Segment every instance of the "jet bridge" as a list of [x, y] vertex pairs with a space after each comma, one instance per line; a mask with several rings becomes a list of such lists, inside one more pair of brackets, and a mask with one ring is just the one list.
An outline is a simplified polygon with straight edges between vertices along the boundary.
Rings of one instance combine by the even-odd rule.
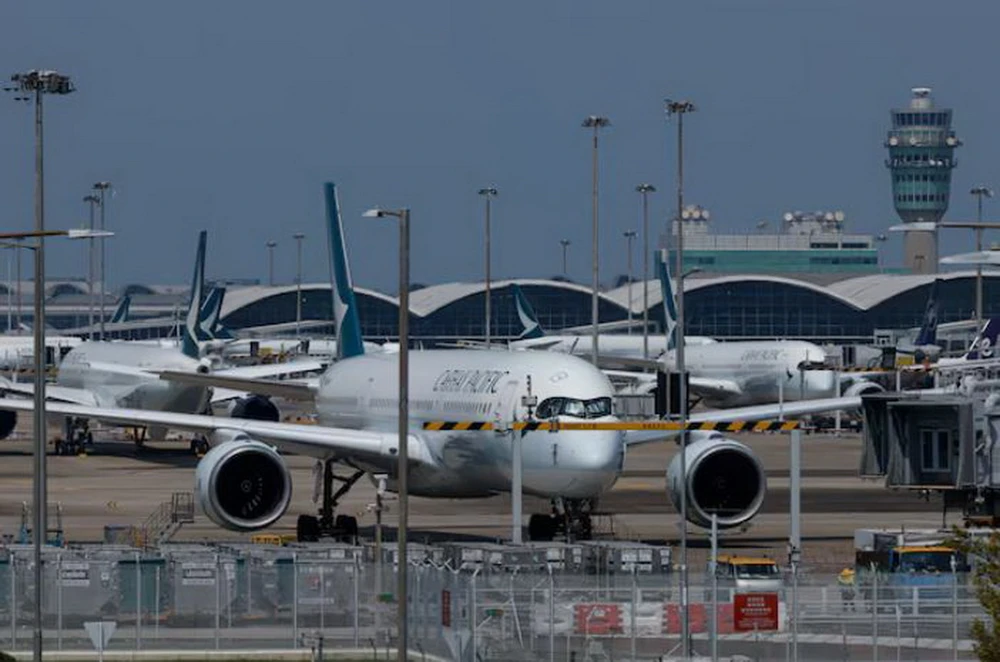
[[961, 508], [968, 519], [1000, 520], [1000, 410], [996, 394], [987, 398], [955, 394], [880, 393], [862, 397], [862, 408], [865, 425], [859, 474], [863, 477], [881, 477], [888, 488], [940, 492], [944, 495], [944, 508]]

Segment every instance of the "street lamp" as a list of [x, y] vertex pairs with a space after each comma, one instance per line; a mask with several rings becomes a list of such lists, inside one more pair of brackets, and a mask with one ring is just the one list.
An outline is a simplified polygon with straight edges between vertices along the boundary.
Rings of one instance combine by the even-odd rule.
[[648, 338], [648, 313], [649, 303], [648, 299], [649, 287], [649, 249], [648, 194], [656, 192], [656, 188], [650, 184], [643, 183], [636, 186], [635, 190], [641, 195], [642, 203], [643, 245], [643, 356], [647, 361], [649, 357]]
[[[101, 286], [100, 301], [100, 341], [105, 340], [105, 319], [106, 269], [105, 246], [103, 240], [99, 245], [100, 261], [100, 282]], [[93, 189], [98, 192], [99, 196], [100, 216], [100, 229], [103, 233], [106, 229], [105, 220], [106, 201], [105, 196], [106, 191], [111, 188], [111, 182], [107, 181], [101, 181], [93, 184]]]
[[[982, 328], [984, 314], [983, 307], [983, 294], [982, 265], [977, 263], [976, 270], [976, 327], [977, 331]], [[977, 197], [977, 223], [982, 224], [982, 219], [983, 197], [989, 198], [993, 197], [993, 191], [986, 186], [980, 185], [971, 189], [970, 194]], [[983, 229], [982, 226], [975, 228], [976, 236], [976, 252], [982, 252], [982, 241]]]
[[304, 237], [304, 233], [299, 232], [294, 234], [293, 236], [297, 243], [297, 275], [296, 280], [297, 286], [296, 309], [296, 338], [300, 337], [300, 331], [302, 312], [302, 298], [301, 294], [302, 274], [302, 241]]
[[268, 250], [269, 268], [269, 274], [268, 281], [270, 286], [274, 286], [274, 249], [277, 245], [276, 241], [271, 240], [266, 242], [266, 246]]
[[[38, 239], [35, 259], [33, 340], [34, 362], [34, 501], [35, 512], [34, 541], [34, 571], [35, 589], [33, 655], [34, 662], [41, 662], [43, 641], [41, 596], [42, 598], [42, 538], [47, 532], [46, 505], [46, 420], [44, 410], [44, 341], [44, 241], [41, 235]], [[35, 111], [35, 232], [41, 234], [44, 230], [43, 100], [45, 94], [65, 95], [75, 91], [70, 78], [52, 70], [32, 70], [25, 73], [16, 73], [11, 76], [11, 84], [4, 89], [15, 93], [15, 100], [34, 101]]]
[[567, 262], [567, 248], [571, 245], [571, 241], [567, 239], [561, 239], [560, 242], [562, 249], [562, 267], [563, 277], [568, 279]]
[[599, 304], [598, 294], [599, 290], [599, 246], [598, 223], [598, 135], [600, 129], [612, 125], [608, 117], [590, 115], [582, 123], [582, 127], [593, 129], [592, 148], [592, 199], [593, 203], [592, 218], [592, 239], [593, 243], [592, 252], [592, 361], [595, 366], [598, 364]]
[[637, 231], [633, 230], [623, 232], [623, 236], [626, 238], [627, 250], [627, 287], [628, 305], [627, 309], [628, 319], [628, 335], [632, 334], [632, 279], [632, 244], [633, 240], [637, 235]]
[[497, 196], [498, 192], [495, 186], [479, 189], [478, 194], [485, 197], [485, 343], [488, 349], [491, 343], [491, 202], [493, 197]]
[[[676, 369], [679, 375], [680, 429], [679, 439], [681, 447], [680, 476], [687, 476], [686, 455], [687, 436], [684, 428], [687, 421], [687, 393], [685, 355], [684, 285], [682, 278], [677, 288], [676, 300], [677, 320], [675, 331], [675, 341]], [[668, 117], [677, 115], [677, 205], [675, 222], [676, 232], [676, 272], [679, 276], [684, 273], [683, 260], [683, 242], [684, 232], [682, 215], [683, 205], [683, 121], [684, 115], [695, 110], [694, 104], [690, 101], [665, 99], [665, 107]], [[690, 649], [687, 547], [687, 489], [681, 489], [681, 609], [682, 655], [685, 659], [690, 656]]]
[[398, 457], [397, 472], [398, 514], [397, 609], [398, 630], [397, 659], [401, 662], [407, 662], [407, 544], [408, 510], [408, 355], [409, 333], [408, 329], [409, 297], [409, 228], [410, 210], [406, 208], [395, 210], [383, 210], [374, 208], [364, 212], [363, 216], [369, 218], [394, 217], [399, 219], [400, 236], [399, 259], [399, 366], [398, 421]]
[[[94, 274], [95, 269], [94, 240], [90, 238], [89, 242], [88, 263], [88, 283], [89, 301], [88, 305], [89, 321], [89, 340], [94, 341], [94, 323], [95, 301]], [[95, 205], [100, 204], [100, 198], [95, 195], [91, 194], [83, 198], [84, 202], [88, 203], [89, 209], [89, 227], [90, 231], [94, 231], [95, 211]]]

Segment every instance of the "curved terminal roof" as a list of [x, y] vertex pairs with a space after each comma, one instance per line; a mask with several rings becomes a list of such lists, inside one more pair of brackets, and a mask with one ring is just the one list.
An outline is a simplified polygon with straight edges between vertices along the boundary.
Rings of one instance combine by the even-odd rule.
[[[257, 303], [269, 298], [295, 292], [298, 288], [297, 285], [268, 286], [259, 285], [227, 289], [220, 314], [220, 318], [224, 318], [233, 312], [246, 306]], [[399, 304], [396, 298], [377, 291], [364, 288], [355, 287], [355, 294], [367, 296], [382, 300], [395, 306]], [[302, 283], [301, 288], [302, 292], [317, 291], [331, 293], [331, 283]]]
[[[429, 286], [409, 293], [409, 307], [412, 314], [425, 317], [440, 309], [464, 298], [485, 292], [485, 282], [458, 282]], [[506, 279], [491, 281], [491, 289], [495, 291], [516, 284], [522, 287], [548, 287], [586, 294], [593, 292], [591, 288], [573, 282], [542, 279]], [[598, 296], [612, 303], [619, 303], [607, 293], [602, 292]], [[398, 303], [398, 299], [392, 300]]]

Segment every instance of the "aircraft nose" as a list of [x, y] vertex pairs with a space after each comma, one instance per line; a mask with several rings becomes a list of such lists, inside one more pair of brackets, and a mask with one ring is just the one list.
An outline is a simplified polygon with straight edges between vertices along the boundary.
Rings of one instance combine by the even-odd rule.
[[567, 467], [576, 471], [581, 490], [596, 493], [602, 492], [611, 487], [617, 479], [623, 469], [625, 454], [624, 450], [623, 433], [616, 431], [579, 431], [580, 439], [570, 448], [566, 448], [568, 456], [565, 460]]

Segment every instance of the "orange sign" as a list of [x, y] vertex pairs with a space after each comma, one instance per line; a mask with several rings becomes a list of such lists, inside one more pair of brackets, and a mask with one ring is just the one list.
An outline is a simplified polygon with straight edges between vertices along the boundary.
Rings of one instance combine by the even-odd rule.
[[774, 593], [748, 593], [746, 594], [735, 594], [733, 602], [733, 627], [736, 632], [763, 631], [775, 631], [779, 629], [779, 618], [778, 595]]

